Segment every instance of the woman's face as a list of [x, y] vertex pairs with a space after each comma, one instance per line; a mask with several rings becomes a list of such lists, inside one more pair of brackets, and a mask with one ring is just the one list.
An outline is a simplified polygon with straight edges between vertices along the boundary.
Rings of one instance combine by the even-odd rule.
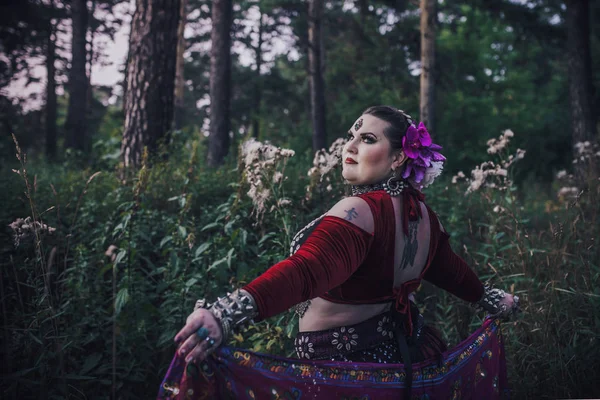
[[356, 185], [373, 184], [390, 176], [391, 170], [401, 165], [405, 157], [403, 153], [391, 152], [391, 145], [384, 133], [384, 129], [388, 127], [389, 123], [366, 113], [357, 119], [348, 132], [348, 141], [343, 148], [342, 155], [342, 176], [349, 184]]

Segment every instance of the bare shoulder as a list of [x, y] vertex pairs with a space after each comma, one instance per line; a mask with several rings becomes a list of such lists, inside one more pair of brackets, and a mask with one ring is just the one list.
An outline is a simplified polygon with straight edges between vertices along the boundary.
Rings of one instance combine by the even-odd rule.
[[374, 222], [373, 215], [369, 206], [366, 201], [358, 197], [346, 197], [333, 206], [326, 214], [330, 216], [335, 216], [346, 220], [354, 224], [367, 232], [374, 233]]
[[[423, 207], [429, 210], [430, 210], [430, 215], [431, 213], [434, 215], [438, 222], [441, 232], [442, 232], [446, 233], [445, 229], [441, 221], [441, 220], [436, 212], [432, 210], [423, 203], [421, 203], [423, 209]], [[430, 217], [431, 219], [431, 214]]]

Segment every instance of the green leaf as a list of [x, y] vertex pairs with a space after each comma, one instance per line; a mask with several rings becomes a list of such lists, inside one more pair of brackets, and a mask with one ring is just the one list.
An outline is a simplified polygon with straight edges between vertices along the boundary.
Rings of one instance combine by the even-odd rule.
[[264, 242], [268, 240], [272, 237], [277, 235], [277, 233], [275, 232], [271, 232], [269, 233], [268, 233], [261, 238], [258, 243], [260, 247]]
[[167, 236], [163, 238], [160, 243], [159, 248], [163, 248], [165, 244], [171, 242], [173, 240], [172, 236]]
[[214, 222], [209, 224], [208, 224], [204, 226], [201, 230], [201, 232], [203, 232], [208, 230], [213, 229], [220, 226], [220, 224], [216, 222]]
[[240, 244], [243, 246], [245, 246], [247, 242], [248, 233], [246, 230], [242, 229], [240, 231]]
[[214, 262], [207, 268], [207, 271], [210, 271], [224, 264], [227, 264], [228, 258], [226, 257], [223, 258]]
[[119, 315], [122, 309], [127, 303], [129, 299], [129, 297], [128, 288], [123, 288], [119, 290], [115, 299], [115, 315]]
[[197, 257], [198, 257], [203, 253], [209, 248], [211, 244], [208, 242], [202, 243], [204, 244], [199, 245], [195, 252], [194, 256]]
[[198, 279], [196, 278], [191, 278], [186, 282], [185, 286], [188, 288], [189, 288], [194, 285], [198, 282]]
[[120, 250], [115, 259], [114, 263], [117, 265], [124, 259], [127, 253], [128, 252], [124, 249], [123, 249], [121, 250]]
[[187, 236], [187, 231], [185, 227], [183, 226], [178, 226], [178, 230], [180, 235], [182, 238], [186, 238]]
[[233, 256], [235, 249], [233, 248], [231, 248], [228, 253], [226, 259], [227, 257], [227, 264], [228, 268], [231, 268], [231, 265]]
[[89, 356], [86, 359], [83, 366], [81, 371], [80, 372], [81, 375], [85, 375], [97, 366], [102, 357], [102, 353], [94, 353]]

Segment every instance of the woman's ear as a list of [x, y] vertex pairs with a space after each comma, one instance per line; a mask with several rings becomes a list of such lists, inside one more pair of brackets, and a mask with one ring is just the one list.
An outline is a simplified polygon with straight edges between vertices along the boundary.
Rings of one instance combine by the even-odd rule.
[[396, 169], [402, 166], [408, 159], [407, 155], [402, 151], [400, 151], [394, 156], [394, 160], [392, 164], [392, 169]]

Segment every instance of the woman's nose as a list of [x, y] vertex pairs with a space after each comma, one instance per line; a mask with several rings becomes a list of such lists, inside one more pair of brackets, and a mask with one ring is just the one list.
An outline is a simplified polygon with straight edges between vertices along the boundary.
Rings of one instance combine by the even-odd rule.
[[351, 140], [347, 142], [346, 147], [346, 152], [352, 153], [356, 153], [356, 149], [355, 142], [352, 140]]

